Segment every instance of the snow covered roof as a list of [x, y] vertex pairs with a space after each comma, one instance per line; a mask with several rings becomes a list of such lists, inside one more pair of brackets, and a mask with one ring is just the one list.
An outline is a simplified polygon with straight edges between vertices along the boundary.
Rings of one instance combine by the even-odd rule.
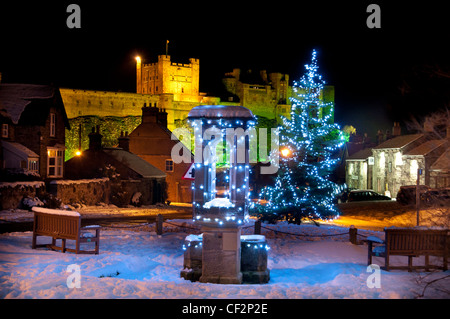
[[418, 146], [411, 150], [404, 153], [404, 155], [421, 155], [425, 156], [426, 155], [432, 151], [446, 143], [446, 140], [430, 140]]
[[363, 149], [349, 156], [348, 156], [346, 160], [365, 160], [369, 157], [373, 156], [371, 148], [365, 148], [367, 149]]
[[423, 137], [423, 134], [410, 134], [408, 135], [401, 135], [388, 140], [384, 142], [373, 148], [374, 149], [380, 149], [397, 148], [401, 148], [407, 145], [412, 142], [416, 141], [418, 139]]
[[246, 118], [250, 119], [254, 117], [253, 113], [248, 109], [242, 106], [230, 105], [200, 105], [192, 108], [188, 115], [188, 118]]
[[138, 156], [134, 154], [119, 148], [105, 148], [101, 150], [106, 154], [112, 157], [118, 161], [128, 166], [132, 170], [136, 172], [145, 178], [165, 178], [166, 174], [162, 171], [152, 165]]
[[19, 143], [14, 142], [10, 142], [2, 140], [1, 143], [2, 148], [6, 149], [11, 152], [14, 153], [21, 158], [25, 159], [30, 158], [39, 158], [39, 156], [34, 152], [29, 149], [23, 145]]
[[430, 170], [433, 171], [446, 171], [446, 172], [450, 171], [450, 148], [447, 148], [447, 150], [431, 165]]
[[55, 92], [54, 87], [46, 85], [22, 84], [6, 84], [2, 83], [0, 86], [0, 109], [9, 116], [14, 124], [18, 124], [21, 115], [27, 105], [31, 103], [31, 100], [38, 99], [48, 99], [53, 97]]

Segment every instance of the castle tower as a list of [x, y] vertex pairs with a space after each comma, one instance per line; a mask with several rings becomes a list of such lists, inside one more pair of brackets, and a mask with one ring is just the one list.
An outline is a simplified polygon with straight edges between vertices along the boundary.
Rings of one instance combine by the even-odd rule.
[[175, 101], [200, 102], [201, 98], [199, 92], [199, 59], [191, 58], [189, 64], [176, 63], [171, 61], [170, 55], [159, 55], [157, 63], [144, 64], [140, 65], [140, 58], [137, 62], [137, 93], [144, 94], [173, 94]]

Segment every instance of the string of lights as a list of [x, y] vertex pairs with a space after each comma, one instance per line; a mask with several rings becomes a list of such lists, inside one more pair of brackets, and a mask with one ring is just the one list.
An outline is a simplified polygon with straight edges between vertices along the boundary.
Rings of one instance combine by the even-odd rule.
[[337, 124], [333, 123], [331, 116], [334, 107], [332, 102], [324, 103], [321, 97], [325, 83], [318, 71], [317, 51], [313, 50], [311, 63], [304, 66], [306, 71], [299, 81], [294, 82], [294, 88], [295, 96], [291, 98], [291, 107], [290, 118], [283, 117], [283, 125], [279, 126], [280, 145], [282, 149], [278, 173], [273, 187], [265, 187], [259, 195], [259, 200], [251, 210], [263, 219], [276, 220], [306, 217], [314, 219], [330, 219], [339, 215], [334, 205], [334, 199], [338, 188], [336, 184], [328, 179], [339, 159], [332, 158], [333, 153], [345, 143], [344, 136]]

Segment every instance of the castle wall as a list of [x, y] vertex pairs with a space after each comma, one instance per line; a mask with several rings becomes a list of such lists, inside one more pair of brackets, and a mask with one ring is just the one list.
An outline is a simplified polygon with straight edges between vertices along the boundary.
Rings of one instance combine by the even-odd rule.
[[[141, 116], [141, 109], [144, 104], [155, 106], [159, 108], [165, 109], [168, 114], [168, 128], [172, 131], [175, 127], [175, 119], [184, 119], [192, 108], [200, 104], [200, 102], [176, 101], [173, 94], [163, 94], [157, 95], [117, 92], [81, 90], [62, 88], [60, 90], [68, 118], [71, 119], [83, 116], [96, 116], [101, 117], [114, 116], [118, 117], [135, 116]], [[207, 99], [208, 102], [216, 103], [219, 101]]]

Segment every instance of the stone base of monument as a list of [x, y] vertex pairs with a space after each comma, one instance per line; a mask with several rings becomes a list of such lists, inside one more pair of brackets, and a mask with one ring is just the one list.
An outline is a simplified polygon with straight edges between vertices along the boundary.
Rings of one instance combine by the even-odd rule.
[[243, 283], [257, 284], [268, 283], [270, 279], [270, 270], [267, 268], [268, 246], [264, 235], [245, 235], [241, 237], [241, 271], [243, 275]]
[[241, 227], [219, 228], [203, 226], [202, 267], [202, 275], [199, 280], [201, 282], [208, 283], [231, 284], [238, 284], [242, 283], [242, 274], [240, 271], [240, 241]]
[[200, 279], [202, 272], [202, 235], [188, 235], [185, 239], [183, 246], [184, 254], [184, 258], [183, 269], [180, 274], [181, 277], [187, 280], [193, 281], [197, 281]]
[[270, 279], [270, 272], [267, 268], [268, 246], [264, 235], [248, 235], [240, 236], [240, 228], [237, 232], [234, 227], [233, 229], [215, 229], [215, 231], [208, 230], [201, 235], [190, 235], [186, 237], [185, 243], [183, 249], [185, 249], [184, 258], [184, 268], [179, 275], [186, 280], [223, 284], [239, 284], [243, 283], [256, 284], [268, 283]]

